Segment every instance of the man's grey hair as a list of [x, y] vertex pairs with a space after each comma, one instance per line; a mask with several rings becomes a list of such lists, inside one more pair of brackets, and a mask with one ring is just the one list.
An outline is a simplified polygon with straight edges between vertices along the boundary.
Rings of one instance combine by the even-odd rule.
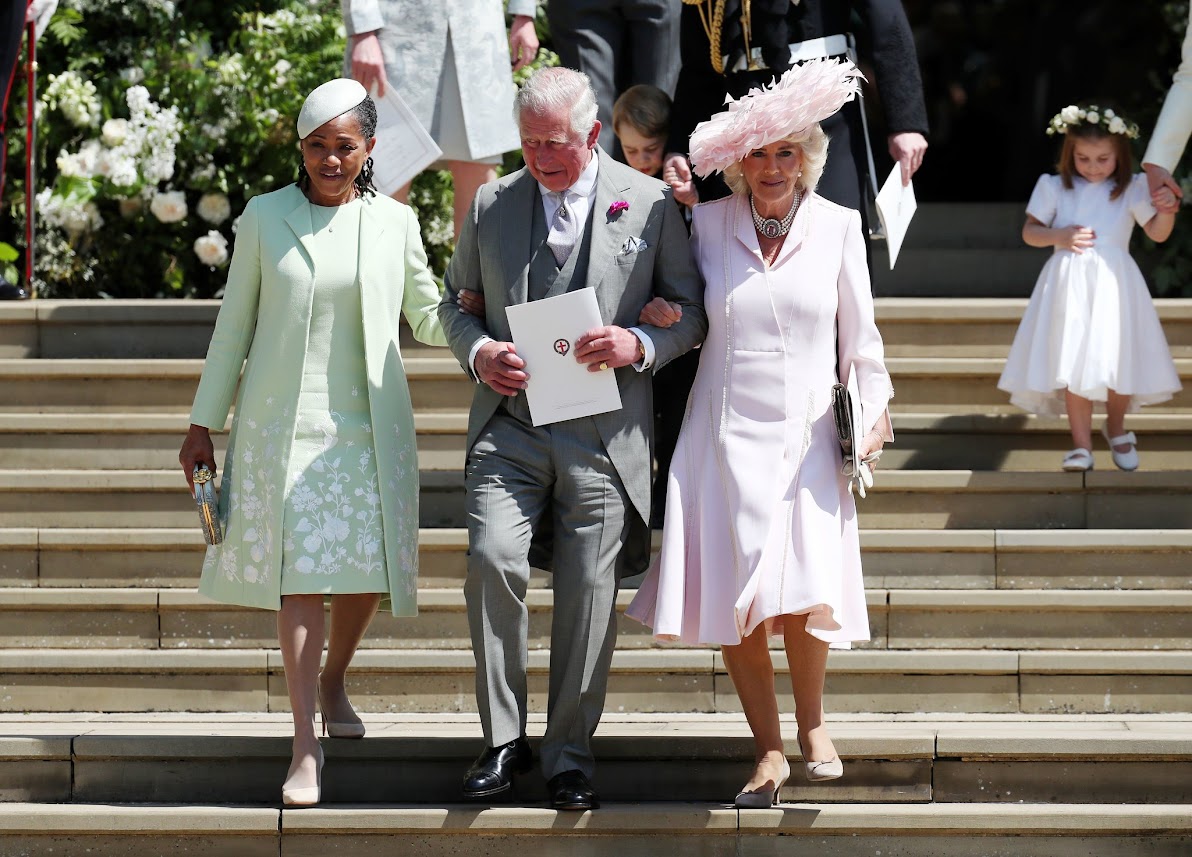
[[522, 113], [526, 112], [542, 115], [564, 108], [569, 109], [571, 129], [574, 134], [586, 137], [593, 127], [597, 117], [597, 100], [589, 78], [584, 73], [561, 67], [546, 67], [534, 72], [516, 94], [513, 109], [513, 116], [520, 130]]

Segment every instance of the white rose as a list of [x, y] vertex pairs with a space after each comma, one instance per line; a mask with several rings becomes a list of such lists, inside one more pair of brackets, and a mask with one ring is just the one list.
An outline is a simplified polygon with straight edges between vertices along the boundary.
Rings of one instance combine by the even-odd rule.
[[1124, 121], [1119, 117], [1115, 116], [1110, 118], [1108, 129], [1112, 134], [1125, 134], [1127, 131], [1127, 127]]
[[194, 251], [201, 262], [205, 265], [212, 267], [222, 266], [228, 259], [227, 240], [218, 230], [210, 230], [206, 235], [199, 238], [194, 242]]
[[1102, 112], [1104, 116], [1109, 119], [1113, 119], [1116, 114], [1112, 109], [1107, 109]]
[[1100, 119], [1100, 115], [1095, 111], [1089, 111], [1086, 115], [1087, 121], [1091, 124], [1095, 124], [1099, 123]]
[[172, 223], [184, 220], [188, 212], [184, 193], [179, 191], [168, 192], [155, 194], [150, 203], [150, 209], [154, 216], [162, 223]]
[[1081, 112], [1079, 108], [1075, 105], [1068, 105], [1060, 111], [1060, 117], [1065, 124], [1073, 124], [1079, 121]]
[[103, 225], [103, 220], [95, 203], [89, 201], [83, 205], [77, 206], [64, 207], [62, 211], [62, 225], [73, 239], [83, 233], [93, 231]]
[[104, 144], [110, 147], [116, 147], [121, 145], [127, 137], [129, 125], [128, 120], [118, 118], [107, 120], [102, 127], [102, 139]]
[[206, 193], [200, 198], [196, 210], [200, 218], [210, 224], [218, 226], [228, 219], [231, 215], [231, 206], [229, 200], [223, 193]]

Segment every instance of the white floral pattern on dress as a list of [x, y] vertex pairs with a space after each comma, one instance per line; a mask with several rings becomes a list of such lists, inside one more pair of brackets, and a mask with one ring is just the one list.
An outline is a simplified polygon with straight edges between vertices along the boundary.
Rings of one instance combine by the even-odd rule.
[[[290, 424], [291, 411], [287, 409], [263, 429], [255, 420], [246, 419], [244, 425], [238, 429], [233, 448], [229, 449], [221, 484], [231, 486], [226, 510], [222, 516], [221, 525], [227, 534], [230, 514], [238, 511], [246, 523], [238, 545], [225, 542], [220, 549], [208, 547], [204, 564], [217, 564], [216, 573], [226, 580], [264, 586], [270, 582], [273, 555], [275, 543], [273, 521], [269, 513], [275, 506], [278, 490], [271, 468], [279, 452], [278, 443], [284, 427]], [[245, 471], [244, 476], [234, 476], [242, 465]]]
[[[384, 571], [383, 528], [374, 449], [370, 445], [360, 446], [350, 441], [340, 443], [340, 434], [347, 420], [342, 414], [332, 410], [319, 428], [323, 431], [322, 450], [305, 470], [293, 474], [285, 518], [297, 522], [285, 533], [284, 550], [291, 561], [286, 572], [308, 575], [336, 575], [345, 565], [370, 575]], [[367, 431], [367, 419], [349, 428], [353, 433]]]

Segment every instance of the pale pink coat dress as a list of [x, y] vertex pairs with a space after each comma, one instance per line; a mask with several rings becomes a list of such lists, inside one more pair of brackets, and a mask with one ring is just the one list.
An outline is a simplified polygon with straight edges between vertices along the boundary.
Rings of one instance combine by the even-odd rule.
[[870, 637], [860, 557], [856, 507], [841, 471], [842, 458], [829, 405], [838, 364], [857, 373], [866, 430], [876, 426], [892, 441], [887, 405], [893, 391], [875, 318], [859, 214], [810, 193], [801, 205], [779, 256], [768, 271], [762, 260], [747, 197], [736, 195], [694, 208], [692, 242], [697, 264], [706, 282], [705, 303], [710, 325], [670, 472], [661, 552], [627, 611], [661, 638], [692, 643], [737, 644], [764, 622], [769, 633], [781, 633], [783, 615], [808, 614], [807, 630], [839, 648]]

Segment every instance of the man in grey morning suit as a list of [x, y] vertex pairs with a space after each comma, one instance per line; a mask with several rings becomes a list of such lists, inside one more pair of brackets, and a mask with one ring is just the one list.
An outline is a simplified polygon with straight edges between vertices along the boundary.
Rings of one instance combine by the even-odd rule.
[[[446, 290], [439, 312], [454, 354], [478, 382], [470, 413], [466, 481], [470, 547], [465, 592], [477, 669], [477, 697], [487, 746], [465, 778], [464, 796], [484, 799], [509, 791], [514, 774], [528, 771], [532, 762], [526, 738], [527, 591], [533, 542], [535, 566], [554, 570], [554, 599], [547, 729], [541, 745], [541, 764], [556, 809], [588, 809], [599, 805], [588, 779], [595, 767], [589, 743], [601, 715], [615, 636], [615, 601], [619, 576], [644, 570], [649, 554], [651, 372], [701, 342], [708, 327], [701, 300], [703, 286], [692, 260], [680, 214], [666, 186], [610, 159], [599, 147], [595, 97], [586, 76], [564, 68], [538, 70], [518, 94], [515, 108], [527, 167], [479, 189], [445, 276]], [[572, 353], [592, 371], [615, 371], [623, 408], [609, 413], [534, 428], [523, 391], [534, 369], [515, 354], [504, 308], [586, 287], [593, 286], [605, 325], [580, 337]], [[642, 307], [656, 295], [682, 305], [681, 319], [668, 329], [634, 325]], [[484, 292], [485, 319], [460, 313], [455, 300], [460, 289]]]

